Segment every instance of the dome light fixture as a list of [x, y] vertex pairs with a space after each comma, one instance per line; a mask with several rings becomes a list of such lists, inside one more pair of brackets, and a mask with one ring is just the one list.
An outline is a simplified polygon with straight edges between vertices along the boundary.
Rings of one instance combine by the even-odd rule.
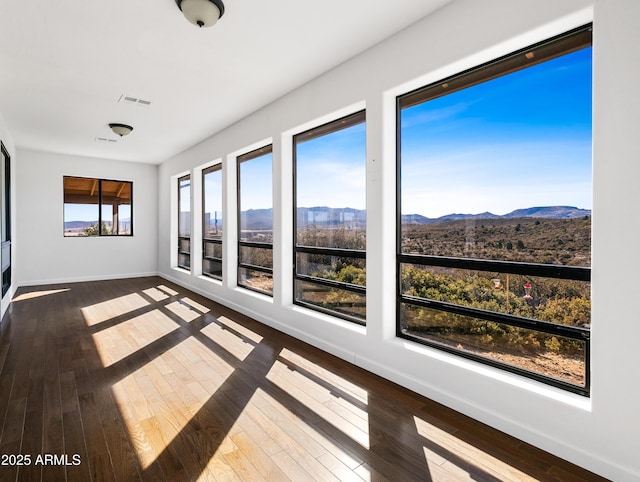
[[177, 5], [183, 13], [186, 19], [191, 23], [199, 27], [208, 27], [214, 25], [217, 21], [224, 13], [225, 8], [223, 2], [220, 0], [176, 0]]
[[119, 136], [122, 137], [127, 135], [130, 134], [133, 129], [134, 128], [130, 126], [125, 124], [117, 123], [110, 123], [109, 126], [114, 133]]

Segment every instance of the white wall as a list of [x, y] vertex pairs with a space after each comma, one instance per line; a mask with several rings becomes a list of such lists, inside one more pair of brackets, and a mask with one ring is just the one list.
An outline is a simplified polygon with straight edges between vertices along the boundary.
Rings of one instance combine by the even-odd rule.
[[[640, 15], [640, 3], [635, 0], [483, 0], [458, 0], [427, 18], [159, 166], [159, 270], [162, 275], [273, 326], [434, 399], [486, 423], [616, 481], [640, 479], [637, 455], [640, 451], [640, 439], [634, 431], [640, 426], [640, 386], [636, 372], [640, 325], [637, 319], [636, 286], [640, 266], [633, 230], [633, 211], [640, 203], [640, 189], [636, 187], [640, 166], [636, 159], [640, 151], [638, 78], [640, 71], [636, 49], [640, 36], [635, 24]], [[394, 96], [594, 20], [594, 129], [593, 286], [592, 397], [588, 399], [426, 347], [395, 339], [395, 314], [394, 303], [395, 211]], [[367, 108], [367, 189], [368, 211], [368, 238], [367, 279], [368, 300], [366, 329], [291, 305], [291, 284], [292, 205], [291, 194], [291, 133], [351, 111], [365, 103]], [[185, 172], [199, 173], [196, 167], [222, 157], [225, 169], [233, 174], [233, 153], [266, 138], [274, 139], [274, 266], [280, 270], [274, 274], [274, 300], [236, 288], [228, 278], [221, 284], [171, 267], [172, 253], [176, 244], [170, 230], [175, 229], [175, 176]], [[234, 206], [235, 187], [227, 184], [227, 206]], [[225, 273], [233, 274], [233, 257], [225, 257]], [[232, 254], [235, 239], [229, 236], [225, 254]]]
[[[15, 241], [17, 248], [14, 268], [16, 282], [19, 286], [49, 283], [129, 277], [156, 274], [158, 214], [157, 207], [157, 166], [153, 165], [88, 158], [18, 149], [18, 156], [20, 160], [15, 171], [16, 183], [18, 187], [16, 207], [18, 223]], [[63, 236], [63, 179], [64, 175], [133, 181], [133, 211], [134, 235], [130, 237], [104, 237], [76, 238]]]
[[[11, 171], [12, 175], [11, 204], [11, 211], [12, 229], [11, 238], [13, 241], [15, 234], [16, 219], [15, 196], [15, 176], [12, 174], [15, 172], [16, 160], [15, 146], [12, 137], [1, 113], [0, 114], [0, 138], [11, 158]], [[10, 303], [16, 288], [15, 279], [15, 272], [12, 268], [12, 282], [10, 288], [0, 302], [0, 320], [2, 319]], [[15, 260], [15, 243], [12, 242], [12, 253], [11, 257]]]

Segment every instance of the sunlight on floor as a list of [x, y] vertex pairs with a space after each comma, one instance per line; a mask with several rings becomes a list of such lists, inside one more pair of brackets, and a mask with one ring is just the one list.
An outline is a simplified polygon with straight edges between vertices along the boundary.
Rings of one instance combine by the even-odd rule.
[[368, 392], [360, 386], [348, 381], [332, 372], [312, 362], [292, 351], [284, 347], [279, 354], [279, 357], [306, 370], [310, 373], [319, 377], [333, 386], [338, 388], [365, 405], [368, 403]]
[[217, 317], [217, 319], [224, 328], [228, 328], [234, 331], [240, 335], [257, 344], [263, 340], [262, 336], [256, 333], [240, 324], [237, 323], [231, 319], [224, 316]]
[[157, 288], [149, 288], [142, 291], [144, 294], [148, 296], [152, 299], [157, 302], [162, 301], [169, 298], [170, 296], [165, 292]]
[[166, 305], [164, 307], [186, 322], [190, 322], [200, 317], [202, 315], [196, 311], [191, 309], [184, 304], [178, 301], [175, 301]]
[[85, 307], [81, 308], [82, 313], [88, 326], [92, 326], [114, 318], [131, 312], [149, 305], [150, 303], [137, 293], [130, 294]]
[[67, 287], [66, 289], [48, 290], [40, 291], [36, 291], [24, 293], [21, 294], [12, 299], [12, 302], [23, 301], [39, 297], [69, 291], [71, 290]]
[[297, 359], [295, 363], [284, 363], [280, 361], [276, 361], [266, 378], [286, 392], [315, 413], [365, 448], [370, 449], [369, 430], [369, 416], [366, 410], [366, 394], [353, 395], [348, 389], [358, 392], [363, 392], [350, 383], [287, 350], [283, 350], [282, 357], [286, 360]]
[[233, 372], [233, 368], [195, 338], [190, 337], [152, 360], [128, 376], [113, 385], [113, 393], [126, 424], [131, 439], [143, 468], [147, 468], [157, 459]]
[[[244, 361], [247, 356], [253, 351], [255, 344], [260, 342], [254, 342], [246, 335], [251, 335], [254, 339], [259, 336], [243, 327], [243, 333], [236, 329], [231, 330], [227, 328], [231, 320], [226, 320], [222, 326], [216, 323], [212, 323], [204, 327], [200, 332], [239, 360]], [[242, 333], [240, 336], [235, 332]]]
[[171, 332], [177, 330], [180, 326], [157, 308], [148, 312], [91, 335], [104, 367], [108, 367], [134, 353]]
[[170, 295], [171, 296], [175, 296], [179, 294], [178, 292], [164, 285], [158, 285], [157, 288], [158, 289]]
[[[429, 441], [424, 448], [425, 457], [429, 465], [432, 475], [437, 475], [439, 466], [446, 470], [447, 474], [456, 474], [457, 480], [472, 480], [467, 467], [481, 467], [488, 472], [490, 476], [503, 480], [516, 481], [520, 482], [538, 480], [487, 453], [449, 433], [415, 416], [414, 417], [417, 433]], [[448, 454], [455, 454], [463, 463], [455, 464], [438, 453], [438, 448], [442, 448]]]
[[206, 307], [187, 297], [183, 297], [180, 301], [188, 305], [197, 311], [203, 314], [207, 313], [211, 310], [210, 309]]
[[264, 390], [258, 388], [235, 421], [224, 440], [210, 460], [199, 480], [244, 480], [352, 480], [354, 471], [363, 461], [355, 459], [319, 431], [311, 424], [306, 422]]

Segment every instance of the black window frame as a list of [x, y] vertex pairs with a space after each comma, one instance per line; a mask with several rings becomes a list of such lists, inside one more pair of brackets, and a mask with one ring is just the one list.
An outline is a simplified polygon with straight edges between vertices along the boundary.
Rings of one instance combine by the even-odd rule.
[[[268, 250], [273, 251], [273, 243], [250, 241], [243, 241], [241, 231], [242, 226], [241, 219], [242, 212], [241, 199], [241, 190], [242, 186], [241, 179], [241, 164], [263, 156], [273, 152], [273, 145], [268, 145], [238, 156], [236, 160], [237, 178], [237, 242], [238, 246], [237, 261], [237, 283], [240, 287], [273, 297], [273, 291], [263, 290], [240, 281], [242, 269], [269, 274], [273, 280], [273, 265], [269, 268], [262, 266], [245, 263], [242, 260], [242, 248]], [[273, 209], [273, 204], [270, 208]]]
[[[223, 255], [222, 251], [223, 241], [222, 236], [220, 239], [214, 238], [210, 238], [206, 236], [205, 219], [206, 210], [205, 209], [206, 202], [205, 189], [205, 176], [212, 172], [221, 171], [221, 177], [223, 167], [221, 162], [219, 162], [202, 170], [202, 255], [202, 261], [203, 265], [202, 274], [213, 279], [219, 280], [223, 280]], [[214, 263], [219, 265], [220, 269], [220, 275], [215, 274], [205, 270], [206, 263]], [[220, 251], [220, 256], [207, 255], [207, 245], [211, 245], [212, 253], [215, 249]], [[223, 194], [221, 191], [220, 196], [223, 200]]]
[[[64, 180], [68, 178], [91, 180], [92, 181], [97, 182], [98, 190], [98, 223], [97, 227], [98, 231], [97, 235], [85, 236], [66, 236], [64, 226], [65, 221], [63, 218], [63, 237], [68, 238], [106, 237], [120, 238], [121, 237], [133, 237], [134, 233], [134, 226], [133, 181], [80, 176], [66, 175], [63, 178], [63, 210], [66, 203], [64, 199], [65, 193], [65, 184]], [[103, 221], [102, 217], [103, 195], [103, 189], [102, 184], [105, 182], [110, 182], [126, 184], [130, 184], [130, 207], [131, 211], [130, 222], [130, 232], [121, 234], [110, 234], [102, 232], [102, 227]]]
[[362, 123], [366, 123], [366, 110], [364, 109], [294, 135], [292, 140], [293, 180], [293, 290], [293, 303], [307, 308], [361, 325], [366, 327], [366, 316], [362, 318], [333, 310], [298, 299], [296, 295], [296, 282], [304, 282], [318, 285], [321, 287], [339, 289], [359, 294], [365, 301], [365, 312], [366, 310], [366, 286], [315, 277], [298, 273], [298, 254], [305, 254], [346, 258], [362, 259], [366, 261], [366, 249], [360, 250], [355, 250], [336, 248], [298, 245], [297, 239], [298, 233], [297, 213], [298, 209], [297, 202], [297, 144], [303, 142], [324, 136]]
[[[186, 174], [188, 175], [180, 176], [177, 180], [178, 202], [177, 214], [178, 218], [177, 233], [178, 233], [177, 244], [177, 251], [178, 255], [177, 266], [182, 269], [190, 271], [191, 269], [191, 228], [189, 225], [189, 236], [183, 236], [180, 234], [181, 220], [181, 203], [182, 191], [181, 187], [182, 181], [187, 180], [189, 181], [190, 196], [189, 203], [192, 195], [192, 185], [191, 174]], [[191, 205], [190, 203], [189, 218], [191, 221]], [[181, 259], [189, 261], [187, 263], [181, 263]]]
[[3, 172], [4, 182], [2, 186], [2, 214], [1, 212], [2, 232], [1, 246], [2, 254], [2, 297], [9, 291], [11, 284], [11, 245], [12, 247], [11, 233], [11, 158], [4, 144], [0, 140], [0, 150], [4, 160]]
[[[396, 244], [396, 336], [533, 379], [558, 388], [587, 397], [590, 397], [591, 369], [590, 345], [591, 337], [590, 328], [564, 325], [506, 314], [487, 311], [476, 308], [406, 295], [402, 291], [402, 264], [408, 264], [435, 267], [455, 268], [485, 272], [494, 272], [590, 282], [591, 278], [591, 268], [493, 260], [412, 254], [403, 254], [402, 247], [401, 136], [401, 113], [403, 108], [410, 107], [540, 63], [588, 47], [592, 45], [592, 25], [588, 24], [452, 76], [396, 97], [396, 216], [397, 221]], [[584, 342], [585, 361], [584, 386], [574, 384], [549, 376], [458, 349], [451, 346], [404, 333], [401, 326], [401, 312], [403, 304], [422, 307], [440, 311], [532, 330]]]

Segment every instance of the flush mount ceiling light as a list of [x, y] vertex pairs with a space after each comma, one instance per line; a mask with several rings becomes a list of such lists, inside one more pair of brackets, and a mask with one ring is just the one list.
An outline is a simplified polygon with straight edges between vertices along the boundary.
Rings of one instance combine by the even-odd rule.
[[133, 129], [131, 126], [119, 123], [110, 123], [109, 126], [115, 134], [119, 135], [121, 137], [125, 136], [129, 134], [130, 134]]
[[175, 0], [178, 6], [188, 21], [193, 24], [200, 27], [208, 27], [214, 25], [217, 21], [224, 13], [224, 5], [221, 0]]

